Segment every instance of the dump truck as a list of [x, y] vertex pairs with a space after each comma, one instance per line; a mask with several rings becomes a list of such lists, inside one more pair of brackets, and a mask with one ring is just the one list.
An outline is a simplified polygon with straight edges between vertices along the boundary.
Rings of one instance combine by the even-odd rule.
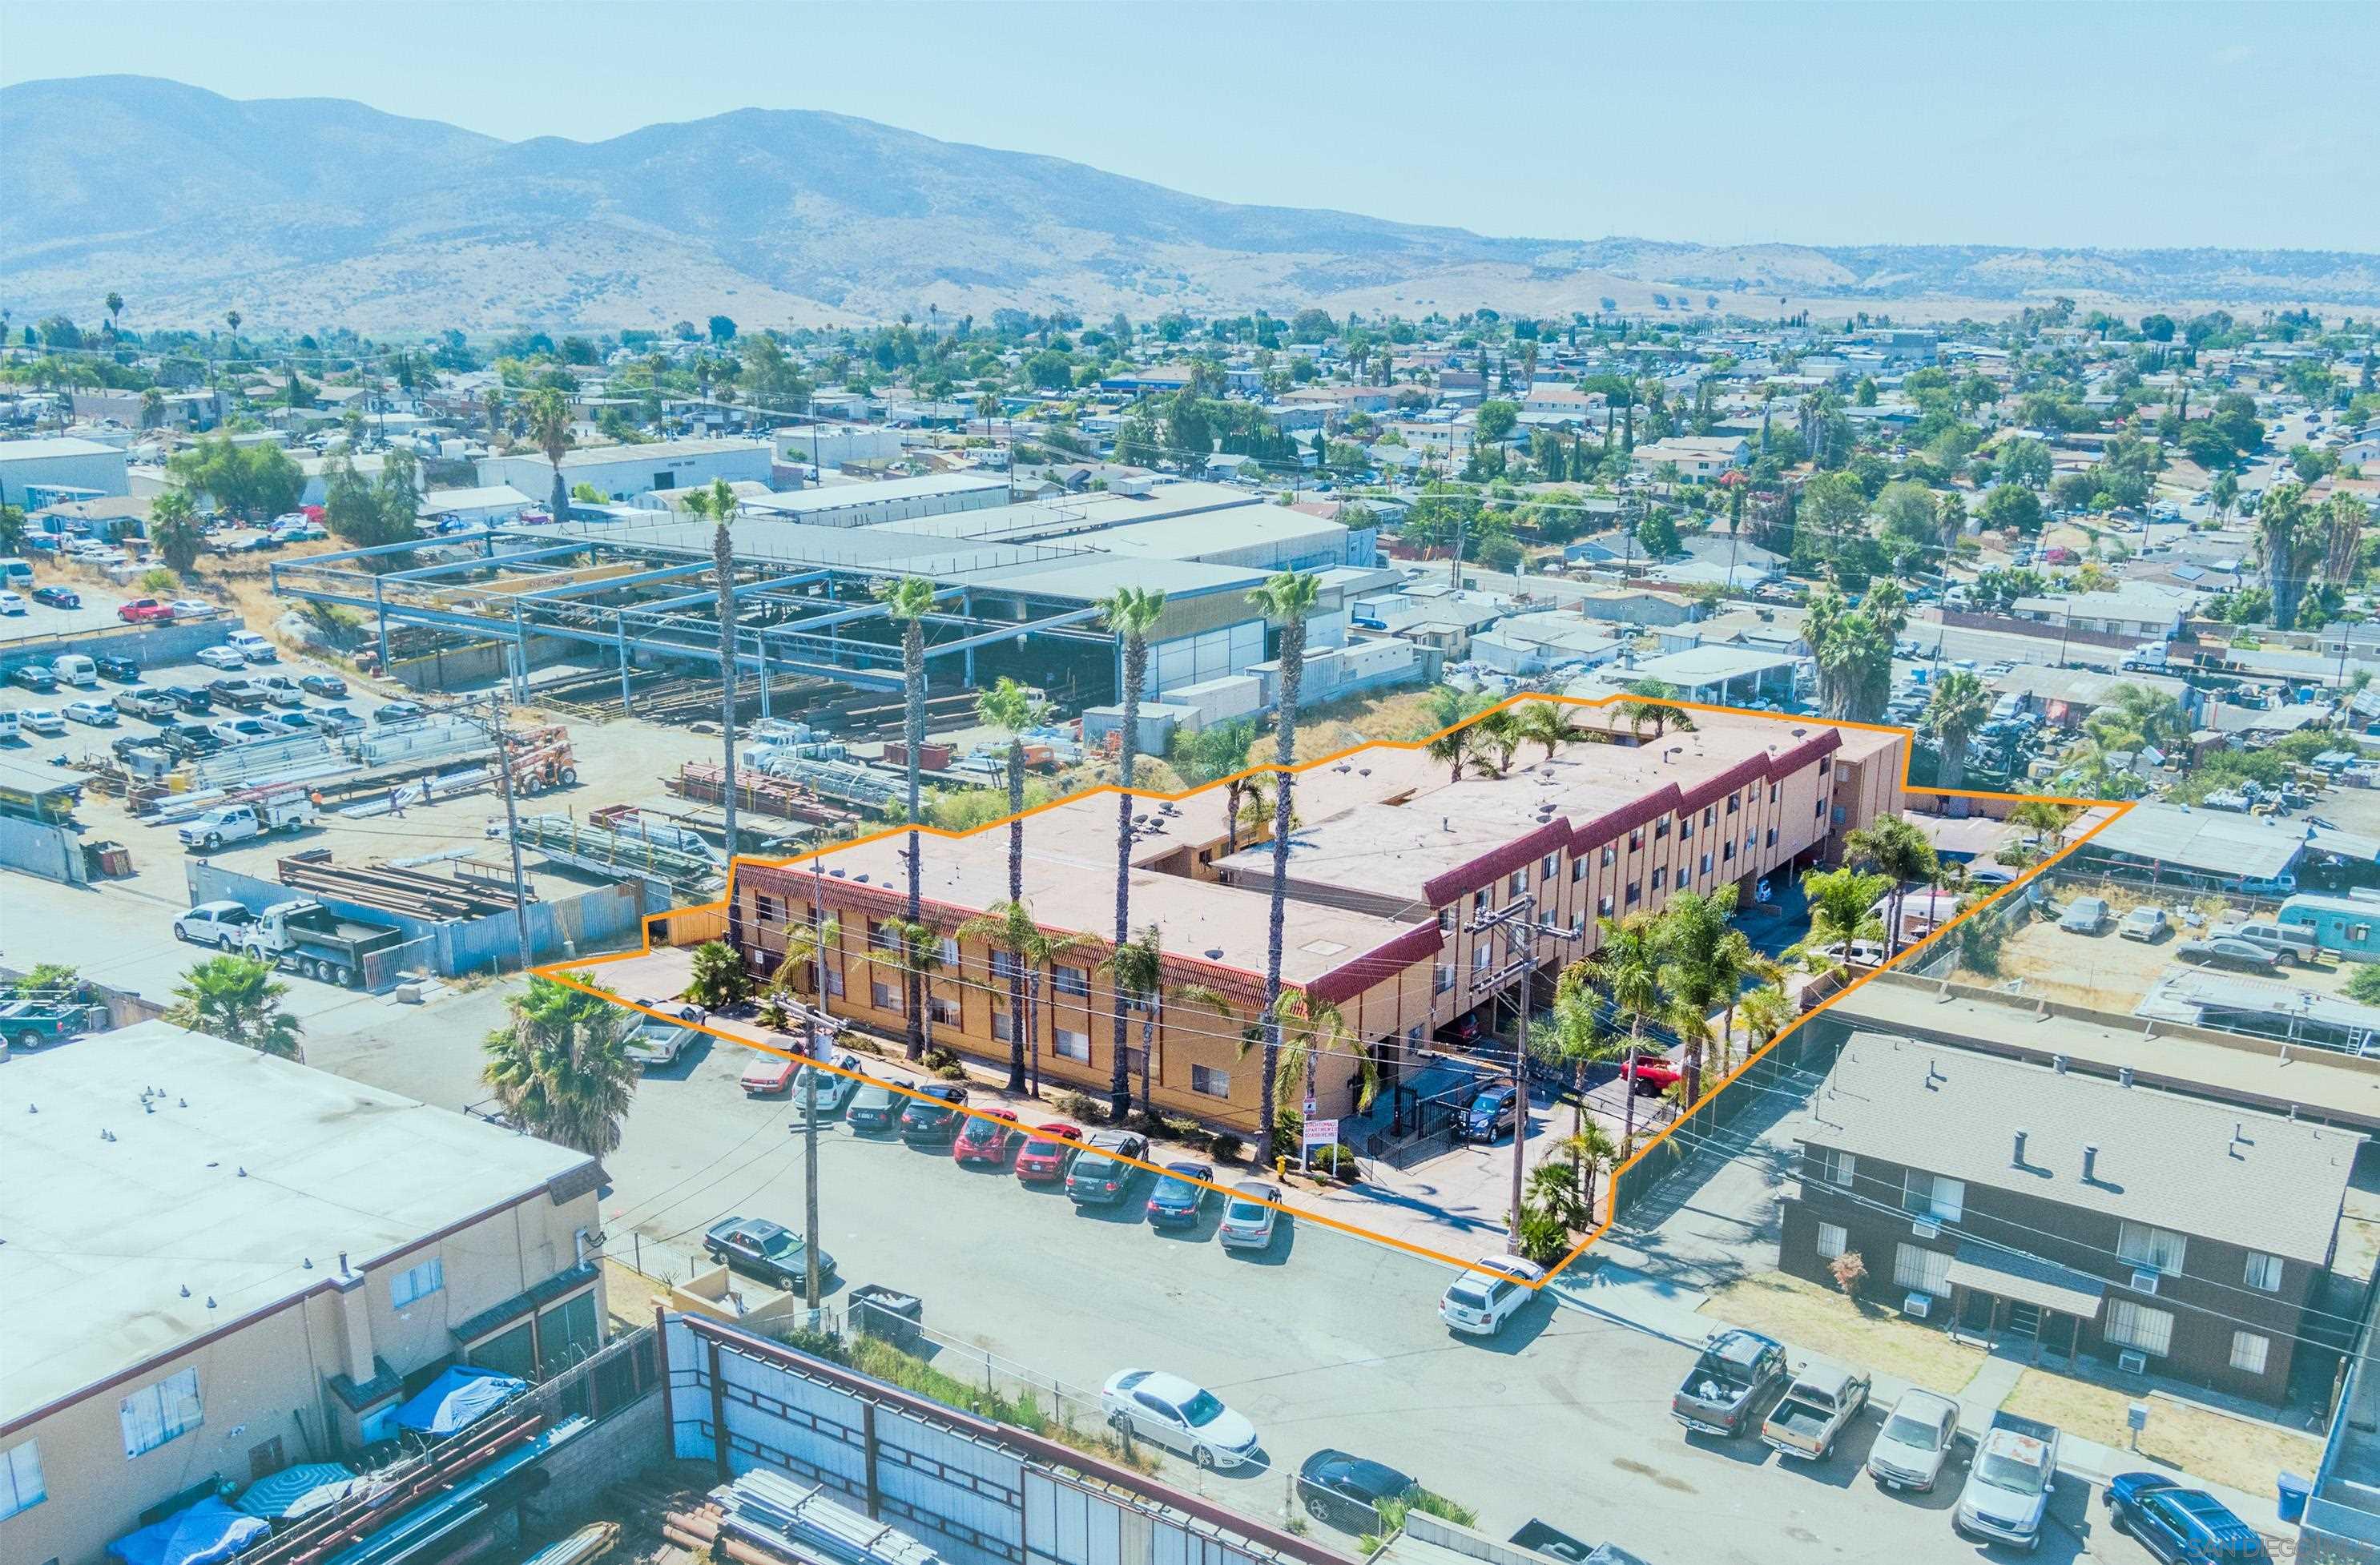
[[343, 917], [317, 902], [302, 899], [271, 904], [259, 915], [242, 937], [242, 952], [253, 960], [271, 962], [283, 969], [339, 987], [358, 987], [362, 983], [368, 956], [403, 942], [403, 933], [396, 928]]

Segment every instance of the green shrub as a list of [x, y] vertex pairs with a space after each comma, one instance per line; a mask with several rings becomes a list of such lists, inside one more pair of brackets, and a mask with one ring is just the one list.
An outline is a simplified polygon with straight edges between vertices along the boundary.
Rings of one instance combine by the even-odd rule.
[[1102, 1121], [1105, 1117], [1103, 1105], [1085, 1093], [1075, 1089], [1065, 1089], [1055, 1095], [1054, 1101], [1060, 1112], [1075, 1122], [1087, 1124]]
[[1218, 1161], [1227, 1163], [1237, 1161], [1245, 1146], [1244, 1138], [1233, 1132], [1216, 1132], [1209, 1138], [1208, 1144], [1211, 1156]]

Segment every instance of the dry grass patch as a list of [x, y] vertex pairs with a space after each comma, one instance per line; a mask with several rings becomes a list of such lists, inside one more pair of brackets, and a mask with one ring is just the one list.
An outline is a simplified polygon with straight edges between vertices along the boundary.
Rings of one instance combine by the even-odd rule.
[[[2147, 1428], [2140, 1435], [2140, 1454], [2145, 1462], [2180, 1469], [2188, 1475], [2270, 1498], [2277, 1497], [2275, 1474], [2285, 1470], [2312, 1474], [2321, 1460], [2323, 1442], [2313, 1434], [2219, 1412], [2163, 1396], [2151, 1396]], [[2003, 1406], [2006, 1411], [2050, 1422], [2063, 1430], [2124, 1451], [2131, 1440], [2126, 1412], [2137, 1394], [2041, 1369], [2027, 1369]]]
[[1852, 1301], [1834, 1290], [1779, 1271], [1736, 1280], [1711, 1293], [1703, 1309], [1717, 1321], [1753, 1328], [1779, 1339], [1798, 1353], [1811, 1353], [1853, 1370], [1880, 1371], [1947, 1395], [1954, 1394], [1970, 1381], [1986, 1356], [1981, 1349], [1954, 1342], [1944, 1331], [1913, 1323], [1873, 1303]]
[[613, 1331], [631, 1330], [652, 1323], [655, 1307], [668, 1307], [668, 1282], [638, 1271], [625, 1261], [607, 1255], [602, 1259], [605, 1299]]

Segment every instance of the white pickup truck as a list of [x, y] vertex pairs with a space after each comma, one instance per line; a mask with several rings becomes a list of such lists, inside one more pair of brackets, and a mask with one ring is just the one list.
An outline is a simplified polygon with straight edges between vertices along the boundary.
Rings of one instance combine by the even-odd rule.
[[697, 1036], [697, 1030], [685, 1022], [631, 1013], [632, 1020], [624, 1049], [626, 1057], [646, 1068], [673, 1065]]
[[185, 848], [214, 851], [228, 843], [279, 831], [295, 832], [314, 823], [317, 815], [310, 801], [301, 795], [278, 799], [217, 806], [179, 828], [178, 836]]
[[1811, 1364], [1797, 1373], [1783, 1399], [1772, 1409], [1761, 1428], [1761, 1440], [1786, 1457], [1814, 1461], [1827, 1458], [1844, 1429], [1866, 1404], [1870, 1389], [1869, 1377], [1828, 1365]]

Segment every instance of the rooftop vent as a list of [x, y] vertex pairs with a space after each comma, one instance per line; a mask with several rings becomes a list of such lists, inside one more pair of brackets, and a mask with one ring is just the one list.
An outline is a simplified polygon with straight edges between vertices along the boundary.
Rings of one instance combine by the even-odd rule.
[[2095, 1143], [2083, 1146], [2082, 1168], [2082, 1178], [2085, 1183], [2096, 1183], [2095, 1161], [2099, 1149]]
[[2012, 1166], [2022, 1168], [2026, 1166], [2026, 1146], [2029, 1134], [2026, 1129], [2019, 1128], [2013, 1134]]

